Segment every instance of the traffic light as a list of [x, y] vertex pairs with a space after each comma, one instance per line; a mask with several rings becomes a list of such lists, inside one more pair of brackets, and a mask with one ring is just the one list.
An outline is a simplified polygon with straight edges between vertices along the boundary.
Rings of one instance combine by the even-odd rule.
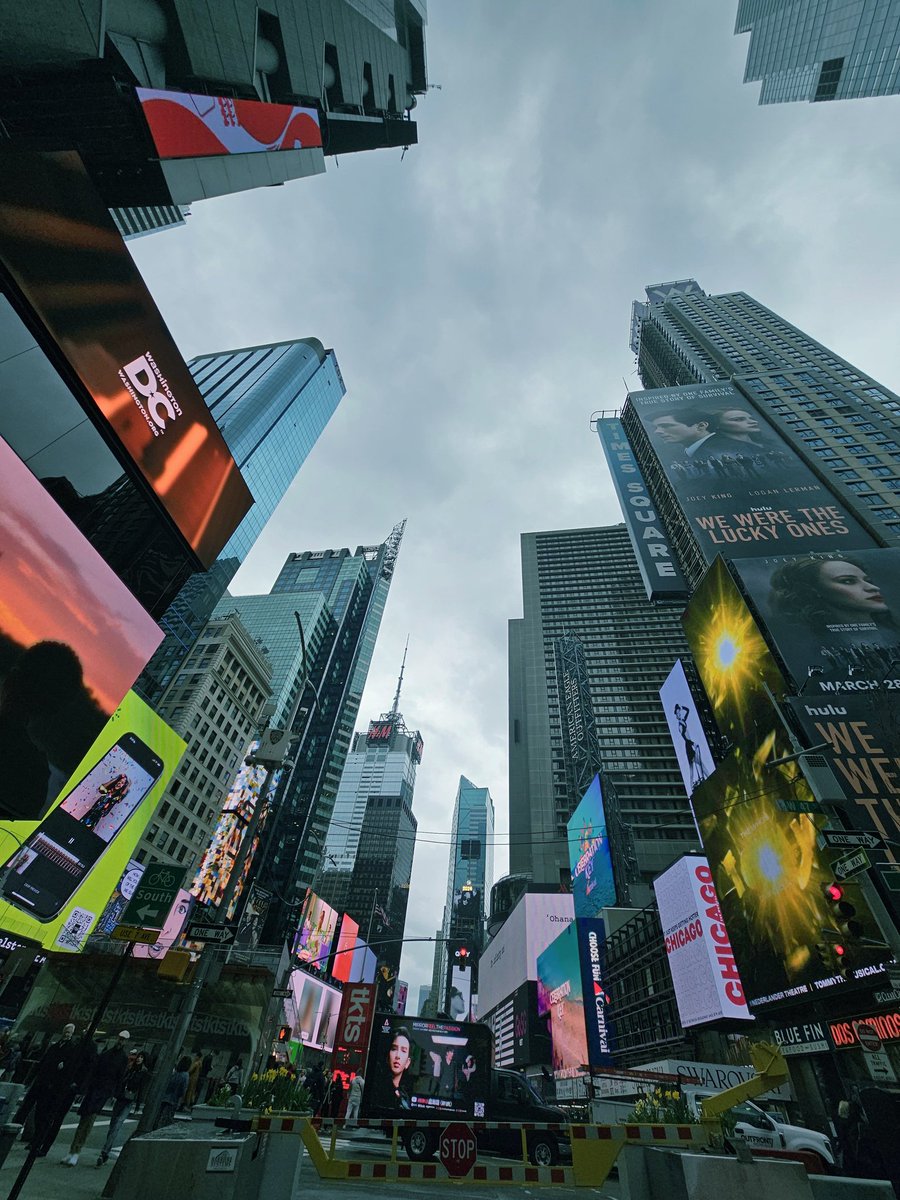
[[466, 943], [460, 943], [455, 946], [453, 953], [453, 959], [454, 965], [462, 971], [466, 970], [471, 962], [471, 951]]
[[[824, 894], [833, 918], [833, 928], [823, 928], [822, 933], [829, 940], [827, 946], [830, 970], [847, 980], [853, 978], [853, 970], [847, 958], [854, 945], [859, 944], [863, 931], [862, 923], [857, 917], [857, 908], [846, 898], [844, 886], [839, 881], [830, 881], [822, 885]], [[821, 949], [817, 946], [821, 956]]]
[[290, 1040], [291, 1030], [291, 1025], [283, 1025], [278, 1029], [277, 1040], [280, 1043], [284, 1043]]

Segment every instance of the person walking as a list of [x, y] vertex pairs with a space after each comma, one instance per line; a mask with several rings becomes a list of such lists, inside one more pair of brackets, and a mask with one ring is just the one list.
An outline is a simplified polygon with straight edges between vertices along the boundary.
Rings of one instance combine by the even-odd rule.
[[355, 1127], [359, 1113], [365, 1082], [363, 1075], [359, 1073], [353, 1077], [350, 1083], [346, 1116], [346, 1127]]
[[199, 1050], [195, 1050], [188, 1072], [189, 1079], [188, 1087], [184, 1103], [186, 1108], [191, 1109], [196, 1102], [198, 1095], [199, 1084], [203, 1061], [203, 1057]]
[[25, 1124], [28, 1131], [25, 1140], [36, 1157], [44, 1157], [52, 1146], [79, 1087], [90, 1071], [96, 1051], [90, 1039], [75, 1038], [76, 1026], [69, 1022], [64, 1027], [60, 1038], [48, 1046], [37, 1066], [35, 1077], [16, 1115], [16, 1123]]
[[310, 1094], [313, 1107], [313, 1118], [319, 1117], [323, 1110], [327, 1089], [327, 1085], [321, 1063], [316, 1063], [307, 1074], [305, 1085]]
[[144, 1052], [138, 1052], [130, 1061], [121, 1085], [114, 1099], [114, 1105], [106, 1138], [95, 1165], [101, 1167], [107, 1162], [126, 1121], [143, 1090], [149, 1073], [145, 1063]]
[[225, 1085], [229, 1087], [233, 1096], [239, 1092], [242, 1084], [244, 1071], [242, 1060], [238, 1059], [226, 1072], [224, 1078]]
[[123, 1030], [97, 1055], [88, 1078], [79, 1112], [79, 1121], [68, 1154], [61, 1160], [61, 1164], [70, 1167], [77, 1165], [79, 1155], [91, 1131], [97, 1116], [102, 1112], [108, 1099], [116, 1097], [121, 1088], [128, 1068], [127, 1043], [130, 1039], [129, 1031]]
[[189, 1078], [188, 1074], [191, 1061], [190, 1056], [184, 1055], [178, 1061], [167, 1086], [160, 1105], [159, 1111], [154, 1128], [158, 1128], [173, 1123], [175, 1113], [184, 1101], [188, 1086]]

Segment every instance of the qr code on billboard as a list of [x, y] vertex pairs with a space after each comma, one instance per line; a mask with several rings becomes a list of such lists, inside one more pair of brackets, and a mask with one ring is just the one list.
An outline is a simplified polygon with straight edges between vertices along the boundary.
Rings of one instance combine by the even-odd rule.
[[67, 950], [74, 951], [80, 950], [97, 915], [85, 909], [77, 907], [72, 910], [66, 921], [57, 934], [55, 945]]
[[474, 1118], [485, 1117], [485, 1103], [477, 1100], [474, 1104]]

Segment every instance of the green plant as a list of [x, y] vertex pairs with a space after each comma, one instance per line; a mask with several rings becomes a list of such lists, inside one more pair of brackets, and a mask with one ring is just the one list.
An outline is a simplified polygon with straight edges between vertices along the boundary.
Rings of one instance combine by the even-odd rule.
[[282, 1067], [253, 1074], [241, 1093], [245, 1108], [260, 1108], [263, 1112], [284, 1111], [301, 1111], [309, 1108], [310, 1094], [295, 1075]]
[[216, 1107], [224, 1107], [228, 1106], [232, 1096], [231, 1088], [223, 1083], [216, 1091], [207, 1102], [209, 1106]]
[[656, 1086], [642, 1095], [636, 1102], [626, 1121], [643, 1124], [689, 1124], [698, 1123], [698, 1118], [684, 1096], [678, 1088], [666, 1089], [661, 1086]]

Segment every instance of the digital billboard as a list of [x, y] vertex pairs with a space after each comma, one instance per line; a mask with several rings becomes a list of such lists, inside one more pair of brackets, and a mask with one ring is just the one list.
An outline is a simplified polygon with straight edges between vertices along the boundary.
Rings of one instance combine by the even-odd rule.
[[344, 982], [349, 982], [353, 977], [352, 973], [353, 959], [359, 931], [359, 924], [345, 913], [342, 918], [340, 932], [331, 970], [333, 977]]
[[567, 824], [568, 850], [575, 918], [600, 916], [602, 908], [616, 905], [617, 898], [600, 779], [596, 774]]
[[574, 923], [578, 943], [582, 981], [584, 1015], [590, 1065], [612, 1065], [614, 1043], [612, 1015], [614, 1011], [611, 995], [607, 989], [606, 940], [604, 920], [598, 918], [581, 918]]
[[654, 887], [681, 1024], [686, 1028], [721, 1019], [752, 1020], [707, 860], [700, 856], [684, 856], [654, 880]]
[[136, 88], [137, 94], [159, 158], [203, 157], [297, 149], [322, 146], [322, 137], [317, 109], [273, 103], [164, 90]]
[[370, 983], [374, 982], [377, 970], [377, 959], [375, 954], [364, 940], [358, 937], [352, 958], [351, 973], [350, 978], [352, 982]]
[[341, 991], [299, 970], [293, 970], [290, 977], [291, 998], [285, 1001], [284, 1010], [287, 1023], [291, 1025], [294, 1038], [306, 1045], [329, 1053], [333, 1050], [338, 1018], [341, 1006]]
[[372, 1026], [375, 1017], [376, 997], [376, 988], [371, 984], [352, 983], [343, 989], [335, 1040], [333, 1068], [342, 1070], [349, 1075], [356, 1074], [363, 1070], [368, 1053]]
[[735, 566], [746, 592], [798, 687], [804, 687], [804, 693], [851, 694], [876, 689], [900, 688], [900, 548], [883, 548], [845, 553], [834, 551], [743, 560]]
[[437, 1118], [454, 1117], [483, 1120], [490, 1093], [491, 1033], [485, 1025], [378, 1014], [367, 1066], [362, 1110], [365, 1117], [390, 1117], [405, 1113]]
[[109, 936], [120, 922], [123, 914], [144, 872], [144, 866], [133, 859], [128, 862], [105, 907], [93, 930], [94, 935]]
[[659, 694], [672, 740], [687, 796], [691, 796], [696, 786], [711, 774], [714, 764], [711, 750], [697, 712], [697, 707], [691, 692], [682, 661], [678, 659], [662, 686]]
[[584, 1068], [589, 1062], [586, 1026], [586, 1012], [581, 973], [577, 927], [574, 921], [538, 956], [538, 1005], [540, 1014], [549, 1013], [552, 1045], [552, 1064], [554, 1076], [558, 1079], [573, 1078], [585, 1074]]
[[17, 300], [27, 306], [62, 352], [81, 384], [80, 399], [92, 419], [116, 445], [122, 461], [131, 461], [204, 567], [210, 566], [254, 501], [219, 429], [108, 212], [75, 153], [38, 154], [4, 150], [0, 179], [0, 261], [15, 288]]
[[45, 815], [161, 641], [162, 631], [2, 438], [0, 441], [0, 681], [3, 699], [0, 708], [0, 760], [6, 779], [15, 781], [0, 796], [0, 819], [35, 820]]
[[629, 394], [628, 401], [640, 421], [659, 464], [708, 563], [721, 553], [733, 558], [824, 549], [873, 547], [873, 539], [743, 395], [728, 383], [653, 389]]
[[573, 895], [559, 892], [529, 893], [523, 895], [509, 914], [504, 924], [479, 957], [479, 1011], [487, 1014], [508, 997], [525, 981], [538, 979], [537, 960], [539, 955], [574, 918]]
[[327, 974], [328, 963], [337, 927], [338, 913], [313, 892], [307, 891], [300, 925], [295, 936], [292, 953], [302, 963], [321, 974]]
[[453, 910], [455, 921], [479, 923], [483, 920], [483, 906], [481, 889], [468, 883], [454, 893], [453, 902]]
[[0, 821], [0, 895], [5, 902], [0, 913], [0, 928], [40, 943], [44, 948], [73, 952], [81, 949], [121, 879], [126, 866], [186, 748], [184, 741], [132, 692], [128, 692], [65, 785], [55, 806], [40, 820]]
[[455, 966], [451, 970], [449, 1005], [448, 1008], [449, 1014], [454, 1020], [467, 1021], [471, 1019], [472, 985], [472, 971], [468, 969], [464, 970]]
[[687, 595], [688, 587], [679, 567], [668, 535], [651, 499], [645, 482], [620, 420], [616, 418], [602, 418], [596, 421], [597, 431], [608, 465], [646, 591], [649, 599], [673, 598]]

